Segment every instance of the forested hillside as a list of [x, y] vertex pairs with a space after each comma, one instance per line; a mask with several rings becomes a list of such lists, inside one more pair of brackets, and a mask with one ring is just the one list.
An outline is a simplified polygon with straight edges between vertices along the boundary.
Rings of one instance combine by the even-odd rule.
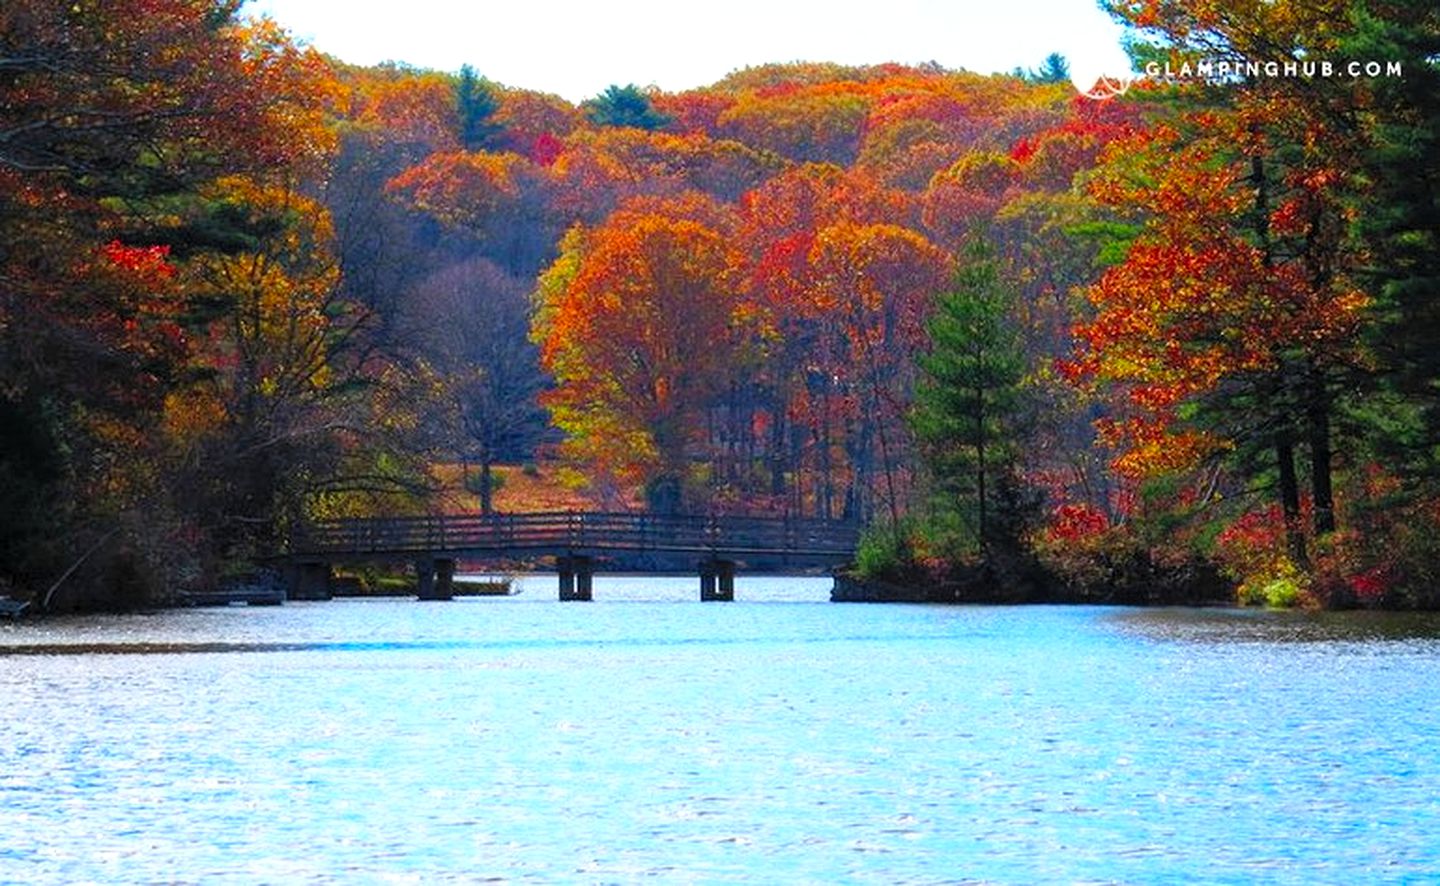
[[13, 593], [40, 594], [76, 564], [74, 599], [131, 603], [251, 570], [306, 518], [451, 509], [436, 466], [473, 465], [480, 508], [491, 509], [494, 465], [534, 464], [599, 507], [810, 516], [867, 523], [862, 570], [937, 586], [992, 584], [1004, 598], [1147, 599], [1223, 578], [1249, 602], [1431, 606], [1440, 590], [1440, 286], [1439, 13], [1425, 4], [1273, 4], [1125, 5], [1138, 59], [1335, 57], [1402, 61], [1404, 76], [1147, 81], [1105, 102], [1077, 95], [1056, 58], [1035, 73], [993, 77], [929, 67], [786, 64], [739, 71], [708, 88], [673, 94], [618, 84], [579, 106], [475, 73], [346, 66], [217, 0], [14, 0], [0, 10], [0, 573]]

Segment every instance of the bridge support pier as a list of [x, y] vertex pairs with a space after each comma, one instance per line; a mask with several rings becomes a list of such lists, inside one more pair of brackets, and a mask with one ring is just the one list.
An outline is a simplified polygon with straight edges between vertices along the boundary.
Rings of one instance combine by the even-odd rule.
[[435, 560], [436, 576], [436, 599], [449, 600], [454, 598], [454, 577], [456, 569], [456, 560], [447, 558]]
[[424, 601], [443, 601], [453, 599], [453, 578], [456, 566], [454, 559], [442, 558], [434, 559], [426, 558], [415, 561], [415, 569], [417, 577], [417, 599]]
[[721, 559], [709, 559], [701, 562], [699, 567], [700, 577], [700, 600], [705, 601], [734, 601], [735, 562]]
[[286, 597], [291, 600], [331, 600], [330, 579], [331, 569], [330, 564], [323, 562], [302, 562], [291, 564], [285, 571]]
[[593, 597], [593, 583], [594, 563], [593, 558], [586, 556], [563, 556], [557, 558], [556, 563], [559, 576], [559, 600], [564, 601], [591, 601]]

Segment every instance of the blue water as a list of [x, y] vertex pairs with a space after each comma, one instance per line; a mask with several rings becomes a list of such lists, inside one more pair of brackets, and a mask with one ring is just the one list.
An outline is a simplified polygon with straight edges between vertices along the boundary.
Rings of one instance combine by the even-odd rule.
[[1440, 882], [1440, 625], [1430, 619], [1074, 608], [983, 608], [828, 604], [825, 580], [740, 580], [735, 604], [698, 603], [696, 580], [600, 578], [591, 604], [554, 602], [554, 579], [528, 579], [518, 597], [423, 604], [406, 600], [363, 600], [0, 624], [0, 882], [638, 882], [1236, 882]]

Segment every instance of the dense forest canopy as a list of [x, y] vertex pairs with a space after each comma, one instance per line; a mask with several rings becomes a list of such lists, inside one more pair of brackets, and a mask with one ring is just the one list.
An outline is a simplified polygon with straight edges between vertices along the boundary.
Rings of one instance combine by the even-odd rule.
[[458, 72], [342, 65], [223, 0], [13, 0], [0, 13], [0, 583], [37, 594], [94, 551], [74, 583], [101, 601], [141, 600], [252, 568], [308, 518], [456, 509], [441, 466], [474, 465], [475, 508], [500, 508], [498, 467], [522, 465], [597, 507], [818, 516], [870, 525], [860, 568], [935, 584], [980, 578], [1023, 596], [1046, 586], [1097, 599], [1126, 599], [1223, 576], [1249, 601], [1430, 606], [1440, 590], [1440, 271], [1439, 12], [1425, 3], [1116, 3], [1139, 60], [1340, 58], [1402, 62], [1404, 75], [1147, 80], [1109, 102], [1078, 96], [1058, 55], [1007, 77], [901, 65], [778, 64], [738, 71], [710, 87], [672, 94], [619, 83], [581, 105], [484, 78], [484, 59]]

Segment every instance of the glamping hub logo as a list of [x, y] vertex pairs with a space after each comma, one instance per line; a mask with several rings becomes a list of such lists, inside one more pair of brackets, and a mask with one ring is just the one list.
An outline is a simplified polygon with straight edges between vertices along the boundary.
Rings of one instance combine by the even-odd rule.
[[1070, 56], [1069, 69], [1071, 81], [1079, 93], [1092, 100], [1105, 101], [1126, 94], [1135, 83], [1146, 80], [1174, 84], [1197, 81], [1215, 85], [1240, 84], [1266, 79], [1350, 79], [1400, 78], [1404, 75], [1402, 62], [1395, 60], [1356, 60], [1315, 58], [1268, 61], [1229, 58], [1213, 59], [1202, 58], [1175, 62], [1147, 62], [1141, 72], [1133, 71], [1131, 61], [1118, 47], [1111, 49], [1093, 44], [1082, 47]]
[[1109, 100], [1125, 94], [1136, 80], [1136, 75], [1132, 72], [1130, 59], [1118, 48], [1108, 51], [1096, 51], [1097, 47], [1084, 47], [1069, 56], [1071, 81], [1079, 93], [1088, 98], [1099, 101]]

